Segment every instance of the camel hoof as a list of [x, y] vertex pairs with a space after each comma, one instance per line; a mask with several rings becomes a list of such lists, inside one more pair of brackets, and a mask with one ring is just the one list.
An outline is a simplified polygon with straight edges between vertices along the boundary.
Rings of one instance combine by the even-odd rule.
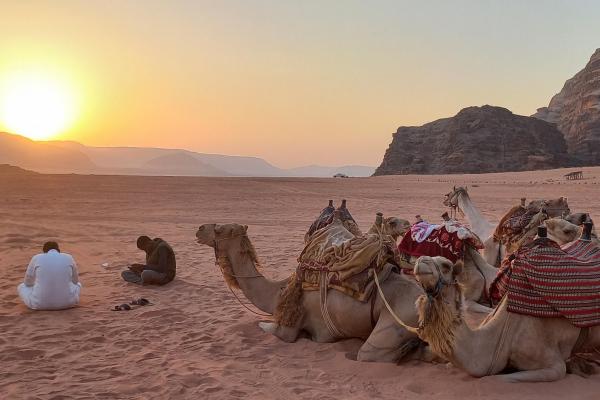
[[274, 334], [277, 328], [277, 324], [268, 322], [259, 322], [258, 325], [262, 330], [266, 333]]

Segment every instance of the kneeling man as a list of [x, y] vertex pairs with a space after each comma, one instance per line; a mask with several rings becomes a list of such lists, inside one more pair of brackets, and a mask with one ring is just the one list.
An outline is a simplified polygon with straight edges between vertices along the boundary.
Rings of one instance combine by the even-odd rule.
[[127, 271], [122, 272], [123, 279], [129, 282], [138, 284], [147, 285], [151, 284], [156, 285], [163, 285], [173, 280], [176, 273], [176, 264], [174, 252], [169, 244], [161, 238], [152, 239], [147, 236], [140, 236], [137, 240], [137, 247], [146, 252], [146, 264], [132, 264]]
[[58, 244], [54, 242], [46, 242], [43, 247], [43, 252], [33, 257], [27, 269], [24, 282], [19, 285], [17, 289], [20, 297], [27, 307], [36, 310], [57, 310], [70, 308], [76, 306], [79, 302], [81, 284], [79, 283], [77, 267], [71, 254], [61, 253]]

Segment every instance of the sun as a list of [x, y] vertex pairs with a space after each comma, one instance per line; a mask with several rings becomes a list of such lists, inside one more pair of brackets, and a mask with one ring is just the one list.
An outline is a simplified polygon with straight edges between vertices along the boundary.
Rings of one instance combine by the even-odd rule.
[[66, 84], [56, 77], [31, 74], [19, 74], [8, 77], [0, 88], [0, 122], [12, 133], [19, 134], [34, 140], [43, 140], [52, 138], [68, 129], [73, 122], [75, 115], [75, 103], [73, 95]]

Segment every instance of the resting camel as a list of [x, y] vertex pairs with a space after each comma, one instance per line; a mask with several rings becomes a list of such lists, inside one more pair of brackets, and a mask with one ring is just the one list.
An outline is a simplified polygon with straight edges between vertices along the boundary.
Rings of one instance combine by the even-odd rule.
[[[465, 267], [458, 279], [464, 287], [464, 299], [465, 309], [472, 312], [489, 313], [491, 308], [479, 303], [486, 301], [490, 286], [497, 273], [497, 268], [489, 265], [477, 250], [471, 246], [467, 245], [465, 251]], [[383, 233], [392, 236], [395, 241], [410, 229], [411, 224], [407, 220], [394, 217], [388, 217], [383, 220]], [[305, 236], [305, 243], [311, 238], [311, 231], [314, 233], [313, 227], [318, 225], [320, 221], [324, 221], [331, 215], [336, 215], [341, 220], [344, 226], [347, 219], [344, 215], [339, 213], [333, 206], [333, 201], [329, 199], [329, 204], [311, 226]], [[328, 245], [339, 244], [355, 236], [346, 230], [342, 230], [341, 233], [347, 233], [347, 235], [337, 235], [328, 237], [329, 241]], [[412, 257], [409, 262], [411, 271], [413, 268], [417, 257]], [[346, 202], [343, 200], [341, 209], [346, 207]]]
[[[396, 362], [416, 347], [421, 342], [416, 335], [399, 326], [385, 307], [380, 297], [376, 297], [374, 303], [369, 302], [363, 303], [336, 290], [329, 290], [327, 297], [327, 310], [333, 323], [343, 334], [342, 338], [331, 334], [323, 317], [319, 291], [305, 291], [301, 297], [302, 315], [296, 326], [288, 327], [263, 322], [259, 324], [264, 331], [272, 334], [287, 342], [293, 342], [302, 334], [306, 334], [316, 342], [331, 342], [344, 338], [359, 338], [365, 340], [358, 353], [357, 359], [361, 361], [373, 361]], [[214, 248], [216, 257], [227, 284], [241, 289], [247, 299], [263, 312], [270, 314], [274, 313], [280, 299], [280, 294], [287, 286], [290, 278], [279, 281], [270, 280], [259, 272], [256, 252], [247, 234], [247, 226], [235, 224], [220, 225], [214, 224], [201, 225], [196, 234], [197, 242]], [[389, 304], [397, 315], [413, 324], [417, 322], [417, 314], [413, 303], [423, 292], [420, 286], [413, 280], [398, 274], [391, 274], [389, 278], [381, 283], [381, 288]]]
[[[545, 224], [547, 228], [548, 237], [550, 238], [562, 246], [568, 243], [575, 241], [581, 237], [583, 229], [581, 225], [588, 218], [587, 214], [581, 213], [576, 214], [572, 214], [564, 218], [552, 218], [545, 221]], [[599, 244], [600, 242], [596, 234], [595, 227], [591, 231], [591, 240]]]
[[464, 321], [461, 314], [461, 286], [456, 284], [456, 277], [461, 273], [462, 265], [460, 261], [454, 264], [442, 257], [421, 257], [415, 267], [415, 276], [427, 294], [420, 297], [417, 301], [420, 325], [418, 329], [406, 325], [407, 329], [416, 333], [427, 342], [434, 353], [448, 360], [471, 375], [477, 377], [499, 374], [507, 367], [517, 368], [519, 372], [500, 375], [502, 379], [511, 382], [530, 382], [553, 381], [563, 378], [566, 373], [566, 361], [574, 351], [576, 343], [580, 340], [582, 344], [575, 350], [582, 351], [600, 345], [600, 326], [590, 328], [588, 337], [580, 338], [581, 329], [574, 326], [566, 318], [538, 318], [508, 312], [505, 298], [477, 329], [470, 328]]
[[[464, 213], [465, 217], [471, 226], [471, 230], [478, 235], [484, 244], [484, 257], [487, 263], [497, 267], [506, 255], [506, 247], [494, 239], [494, 232], [496, 227], [487, 220], [474, 204], [468, 194], [466, 187], [454, 187], [452, 191], [445, 195], [443, 204], [449, 207], [460, 210]], [[544, 209], [546, 215], [550, 218], [562, 216], [570, 213], [566, 196], [557, 199], [545, 200], [535, 200], [530, 202], [527, 206], [529, 208]], [[536, 225], [532, 230], [532, 236], [535, 236]], [[525, 198], [521, 200], [524, 206]]]

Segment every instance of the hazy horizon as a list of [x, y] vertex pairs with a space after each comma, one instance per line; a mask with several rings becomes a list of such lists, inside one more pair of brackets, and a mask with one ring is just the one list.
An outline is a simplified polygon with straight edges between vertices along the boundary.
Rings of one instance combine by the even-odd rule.
[[[272, 1], [207, 2], [197, 1], [128, 1], [114, 4], [98, 1], [30, 1], [3, 4], [3, 23], [0, 27], [0, 97], [16, 75], [25, 73], [61, 82], [69, 96], [69, 125], [48, 139], [76, 141], [89, 146], [180, 148], [198, 152], [259, 157], [283, 168], [311, 165], [378, 165], [398, 126], [421, 124], [454, 115], [463, 107], [487, 104], [505, 107], [517, 114], [530, 115], [548, 102], [577, 71], [581, 70], [600, 43], [599, 3], [588, 1], [509, 2], [487, 3], [473, 1], [412, 3], [394, 1], [290, 4]], [[22, 134], [9, 128], [0, 115], [0, 131]]]

